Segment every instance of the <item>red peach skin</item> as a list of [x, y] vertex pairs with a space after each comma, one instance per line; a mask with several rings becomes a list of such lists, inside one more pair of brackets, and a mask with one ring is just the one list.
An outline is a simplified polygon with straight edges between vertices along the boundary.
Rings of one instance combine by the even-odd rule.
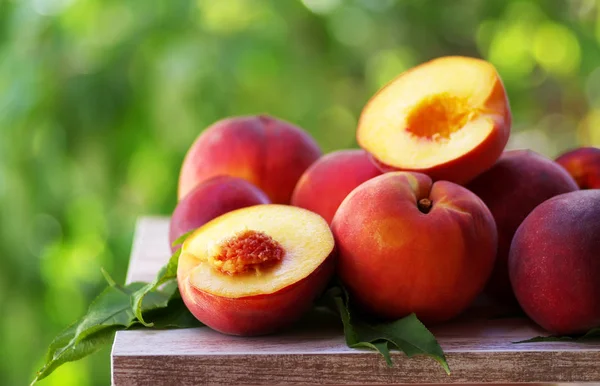
[[217, 176], [201, 183], [178, 203], [171, 217], [169, 231], [169, 239], [172, 251], [176, 250], [178, 246], [173, 246], [173, 242], [186, 233], [199, 227], [218, 216], [236, 209], [255, 205], [271, 203], [265, 193], [244, 179], [228, 176]]
[[198, 184], [217, 175], [228, 175], [243, 178], [257, 186], [267, 194], [273, 203], [288, 204], [297, 181], [306, 169], [322, 155], [317, 143], [303, 130], [292, 124], [269, 116], [261, 115], [224, 119], [207, 128], [196, 140], [185, 157], [179, 179], [179, 199], [181, 199]]
[[[332, 227], [339, 253], [338, 273], [354, 299], [363, 310], [385, 319], [394, 320], [414, 312], [425, 324], [439, 323], [455, 317], [468, 307], [483, 288], [492, 270], [497, 242], [496, 228], [491, 213], [479, 198], [461, 186], [445, 181], [433, 183], [429, 177], [420, 173], [393, 172], [371, 179], [354, 190], [344, 201], [333, 218]], [[418, 209], [422, 199], [429, 199], [432, 207], [427, 214]]]
[[[230, 298], [214, 295], [196, 289], [190, 282], [185, 274], [178, 276], [178, 281], [184, 302], [192, 314], [199, 320], [211, 328], [225, 334], [247, 336], [262, 335], [278, 331], [297, 321], [299, 317], [311, 308], [314, 300], [325, 288], [334, 271], [334, 257], [332, 253], [315, 271], [305, 278], [275, 293], [237, 298]], [[188, 271], [193, 268], [184, 255], [181, 255], [179, 269], [183, 272]]]
[[510, 279], [516, 296], [524, 311], [537, 323], [550, 332], [556, 334], [569, 334], [586, 333], [590, 328], [600, 327], [600, 190], [593, 189], [573, 192], [560, 195], [548, 200], [533, 210], [517, 230], [510, 249], [509, 265]]
[[600, 189], [600, 149], [593, 147], [582, 147], [565, 153], [556, 159], [556, 162], [565, 168], [571, 175], [574, 178], [581, 189]]
[[307, 169], [298, 182], [292, 197], [292, 205], [310, 210], [322, 216], [330, 224], [334, 215], [340, 204], [351, 191], [362, 183], [381, 174], [368, 155], [364, 150], [353, 149], [333, 152], [322, 157]]

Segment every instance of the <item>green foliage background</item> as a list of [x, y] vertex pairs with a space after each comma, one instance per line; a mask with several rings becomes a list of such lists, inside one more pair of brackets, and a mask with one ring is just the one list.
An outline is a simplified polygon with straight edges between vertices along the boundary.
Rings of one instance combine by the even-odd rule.
[[[515, 1], [269, 0], [0, 0], [0, 311], [0, 385], [21, 385], [30, 381], [52, 337], [81, 314], [102, 285], [101, 266], [120, 279], [124, 279], [136, 217], [146, 214], [169, 214], [176, 202], [176, 181], [182, 157], [196, 136], [212, 122], [230, 115], [269, 113], [299, 124], [314, 135], [325, 151], [354, 146], [355, 123], [364, 103], [380, 86], [407, 68], [436, 56], [458, 54], [484, 57], [496, 65], [506, 84], [515, 117], [510, 147], [530, 147], [549, 156], [576, 145], [600, 145], [600, 5], [595, 1]], [[41, 384], [50, 385], [105, 385], [110, 382], [108, 349], [86, 360], [65, 366]]]

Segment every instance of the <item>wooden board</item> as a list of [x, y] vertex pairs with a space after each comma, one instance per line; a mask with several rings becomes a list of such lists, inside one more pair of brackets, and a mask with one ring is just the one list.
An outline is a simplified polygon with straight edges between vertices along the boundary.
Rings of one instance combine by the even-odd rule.
[[[447, 355], [453, 373], [449, 376], [431, 359], [424, 357], [409, 359], [402, 353], [393, 354], [394, 366], [389, 369], [378, 353], [349, 349], [344, 343], [339, 321], [324, 313], [314, 313], [305, 318], [293, 331], [271, 336], [250, 338], [233, 337], [220, 334], [205, 327], [196, 329], [153, 331], [142, 330], [118, 332], [112, 349], [112, 368], [113, 384], [117, 386], [127, 385], [266, 384], [382, 384], [405, 383], [519, 383], [600, 382], [600, 343], [582, 344], [560, 342], [516, 345], [512, 343], [544, 333], [526, 319], [495, 319], [484, 318], [458, 321], [433, 330]], [[138, 221], [127, 281], [150, 281], [170, 255], [167, 239], [168, 219], [147, 217]]]

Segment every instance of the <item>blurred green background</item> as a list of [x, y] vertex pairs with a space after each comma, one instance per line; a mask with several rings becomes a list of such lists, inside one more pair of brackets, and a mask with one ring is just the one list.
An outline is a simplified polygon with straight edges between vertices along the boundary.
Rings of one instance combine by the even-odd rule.
[[[130, 0], [0, 0], [0, 309], [0, 385], [22, 385], [31, 380], [52, 337], [83, 313], [103, 284], [100, 267], [124, 280], [136, 217], [147, 214], [169, 214], [176, 202], [176, 185], [180, 164], [189, 145], [208, 124], [230, 115], [269, 113], [296, 123], [310, 131], [326, 151], [353, 146], [356, 120], [366, 100], [382, 85], [407, 68], [436, 56], [458, 54], [484, 57], [496, 65], [508, 89], [515, 121], [510, 147], [530, 147], [548, 156], [578, 145], [600, 145], [600, 5], [595, 1], [527, 1], [255, 0]], [[82, 361], [62, 367], [41, 385], [109, 385], [109, 349]]]

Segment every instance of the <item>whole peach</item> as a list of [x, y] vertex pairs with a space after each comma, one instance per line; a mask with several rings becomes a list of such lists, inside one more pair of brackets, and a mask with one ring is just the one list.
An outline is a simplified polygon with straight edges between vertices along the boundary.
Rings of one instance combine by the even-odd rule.
[[171, 217], [169, 229], [169, 238], [172, 251], [178, 248], [172, 244], [182, 235], [203, 225], [213, 219], [221, 215], [240, 208], [256, 205], [270, 203], [266, 194], [252, 184], [241, 178], [228, 176], [217, 176], [202, 182], [178, 203]]
[[585, 190], [563, 194], [549, 200], [538, 206], [525, 220], [517, 230], [510, 249], [509, 265], [510, 279], [516, 296], [524, 311], [537, 323], [550, 332], [556, 334], [570, 334], [583, 333], [592, 328], [600, 326], [600, 190]]
[[555, 161], [566, 169], [573, 177], [581, 189], [600, 189], [600, 149], [593, 147], [583, 147], [566, 152], [558, 157]]
[[369, 155], [363, 150], [342, 150], [333, 152], [322, 157], [307, 169], [298, 182], [292, 197], [292, 205], [301, 207], [312, 211], [322, 216], [330, 224], [336, 211], [344, 199], [351, 191], [362, 183], [381, 174], [379, 170], [371, 160]]
[[509, 306], [515, 306], [516, 302], [509, 280], [507, 262], [511, 241], [517, 229], [522, 222], [533, 209], [546, 200], [557, 195], [577, 190], [577, 184], [565, 170], [553, 161], [541, 155], [529, 150], [513, 150], [505, 152], [493, 167], [479, 176], [466, 187], [480, 197], [490, 210], [494, 217], [498, 231], [498, 248], [494, 270], [485, 291], [498, 301]]
[[306, 169], [322, 155], [318, 145], [310, 135], [295, 125], [266, 115], [227, 118], [217, 122], [201, 133], [189, 150], [184, 160], [179, 179], [179, 199], [181, 199], [199, 183], [217, 175], [229, 175], [244, 178], [264, 191], [274, 203], [288, 204], [297, 181]]
[[492, 270], [497, 243], [496, 228], [491, 214], [483, 202], [467, 189], [447, 181], [433, 182], [428, 176], [418, 173], [392, 172], [371, 179], [353, 190], [340, 205], [331, 225], [338, 249], [338, 274], [360, 308], [377, 317], [394, 320], [414, 312], [425, 323], [439, 323], [455, 317], [468, 307], [483, 288]]

